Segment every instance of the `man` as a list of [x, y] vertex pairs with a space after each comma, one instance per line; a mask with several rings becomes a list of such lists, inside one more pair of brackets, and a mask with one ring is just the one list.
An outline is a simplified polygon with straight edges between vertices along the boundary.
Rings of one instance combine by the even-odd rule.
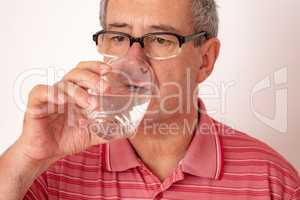
[[[201, 100], [195, 102], [197, 95], [197, 85], [205, 80], [212, 71], [219, 52], [220, 43], [217, 38], [218, 26], [218, 17], [214, 0], [108, 0], [101, 3], [101, 22], [105, 31], [99, 32], [95, 35], [96, 41], [114, 31], [116, 42], [133, 41], [121, 54], [126, 58], [137, 59], [141, 58], [149, 62], [155, 73], [159, 84], [159, 97], [150, 107], [154, 110], [159, 110], [159, 114], [146, 117], [139, 127], [135, 137], [108, 142], [94, 134], [89, 134], [76, 125], [72, 126], [66, 123], [70, 117], [67, 111], [58, 112], [63, 105], [70, 104], [74, 110], [94, 106], [94, 99], [88, 94], [87, 89], [98, 90], [100, 75], [111, 67], [99, 62], [82, 62], [65, 76], [63, 80], [53, 86], [39, 85], [32, 90], [29, 97], [28, 110], [25, 115], [23, 131], [19, 139], [0, 158], [0, 199], [10, 200], [23, 199], [187, 199], [212, 199], [216, 200], [251, 199], [280, 199], [293, 200], [300, 199], [300, 179], [294, 168], [276, 152], [261, 142], [217, 122], [208, 116]], [[75, 115], [75, 122], [81, 116]], [[114, 56], [121, 56], [114, 52]], [[150, 32], [150, 36], [144, 36]]]

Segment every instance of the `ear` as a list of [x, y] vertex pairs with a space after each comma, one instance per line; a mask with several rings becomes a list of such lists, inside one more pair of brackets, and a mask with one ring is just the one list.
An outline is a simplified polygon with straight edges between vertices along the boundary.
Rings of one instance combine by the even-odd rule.
[[218, 38], [212, 38], [208, 40], [200, 47], [200, 52], [202, 59], [202, 64], [198, 72], [197, 78], [197, 82], [200, 83], [207, 79], [210, 74], [212, 73], [214, 66], [219, 54], [221, 44]]

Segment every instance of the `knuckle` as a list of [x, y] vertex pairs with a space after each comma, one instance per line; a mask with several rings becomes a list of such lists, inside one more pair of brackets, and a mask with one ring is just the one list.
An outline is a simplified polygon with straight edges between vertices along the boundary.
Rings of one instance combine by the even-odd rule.
[[71, 90], [72, 95], [75, 96], [81, 95], [83, 93], [83, 89], [77, 85], [74, 85], [74, 86]]
[[37, 85], [36, 85], [32, 88], [30, 92], [30, 96], [32, 96], [36, 94], [37, 93], [39, 93], [46, 88], [48, 87], [45, 85], [39, 84]]
[[62, 78], [65, 80], [73, 80], [76, 76], [78, 72], [79, 69], [77, 68], [72, 69], [70, 72], [69, 72]]
[[76, 68], [77, 68], [83, 65], [84, 63], [84, 61], [80, 61], [76, 66]]
[[35, 102], [38, 99], [44, 99], [47, 94], [48, 96], [49, 92], [48, 93], [49, 89], [49, 86], [47, 85], [37, 84], [39, 85], [34, 86], [29, 93], [28, 98], [28, 103], [30, 106], [31, 102]]
[[58, 84], [58, 88], [63, 91], [67, 94], [71, 96], [77, 95], [76, 94], [79, 88], [79, 86], [71, 82], [64, 80], [62, 81]]
[[68, 94], [68, 90], [69, 91], [71, 86], [70, 85], [71, 83], [70, 82], [65, 80], [62, 80], [56, 84], [55, 87], [57, 91], [57, 93], [64, 93]]
[[55, 84], [55, 87], [59, 89], [60, 89], [64, 88], [66, 80], [64, 80], [64, 79], [60, 81]]
[[87, 69], [92, 67], [99, 66], [104, 63], [100, 62], [101, 61], [82, 61], [80, 62], [79, 63], [76, 68]]
[[85, 68], [88, 64], [90, 62], [86, 61], [81, 61], [77, 64], [76, 68]]

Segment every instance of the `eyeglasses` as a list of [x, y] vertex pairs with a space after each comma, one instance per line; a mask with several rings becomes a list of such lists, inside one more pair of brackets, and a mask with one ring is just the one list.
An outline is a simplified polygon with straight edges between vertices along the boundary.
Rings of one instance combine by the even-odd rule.
[[155, 59], [162, 60], [171, 58], [175, 57], [180, 54], [183, 44], [192, 41], [196, 39], [200, 39], [203, 37], [208, 38], [208, 34], [204, 31], [193, 34], [192, 35], [184, 36], [175, 33], [167, 32], [162, 32], [148, 33], [141, 37], [133, 37], [127, 33], [112, 31], [103, 30], [98, 32], [93, 35], [93, 39], [97, 46], [100, 53], [107, 57], [112, 57], [112, 58], [125, 56], [130, 48], [135, 42], [139, 43], [144, 50], [145, 54], [149, 57]]

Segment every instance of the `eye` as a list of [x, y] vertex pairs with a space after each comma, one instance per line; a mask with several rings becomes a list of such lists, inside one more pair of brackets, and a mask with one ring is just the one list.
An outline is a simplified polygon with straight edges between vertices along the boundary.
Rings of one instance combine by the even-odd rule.
[[154, 41], [154, 44], [161, 46], [169, 46], [173, 44], [173, 41], [168, 39], [166, 35], [166, 37], [162, 36], [159, 37], [157, 36], [153, 38], [152, 41], [153, 43]]
[[126, 39], [126, 37], [122, 36], [115, 36], [111, 37], [111, 40], [115, 42], [124, 42]]
[[167, 40], [162, 38], [157, 37], [156, 40], [159, 44], [163, 44], [167, 43]]

